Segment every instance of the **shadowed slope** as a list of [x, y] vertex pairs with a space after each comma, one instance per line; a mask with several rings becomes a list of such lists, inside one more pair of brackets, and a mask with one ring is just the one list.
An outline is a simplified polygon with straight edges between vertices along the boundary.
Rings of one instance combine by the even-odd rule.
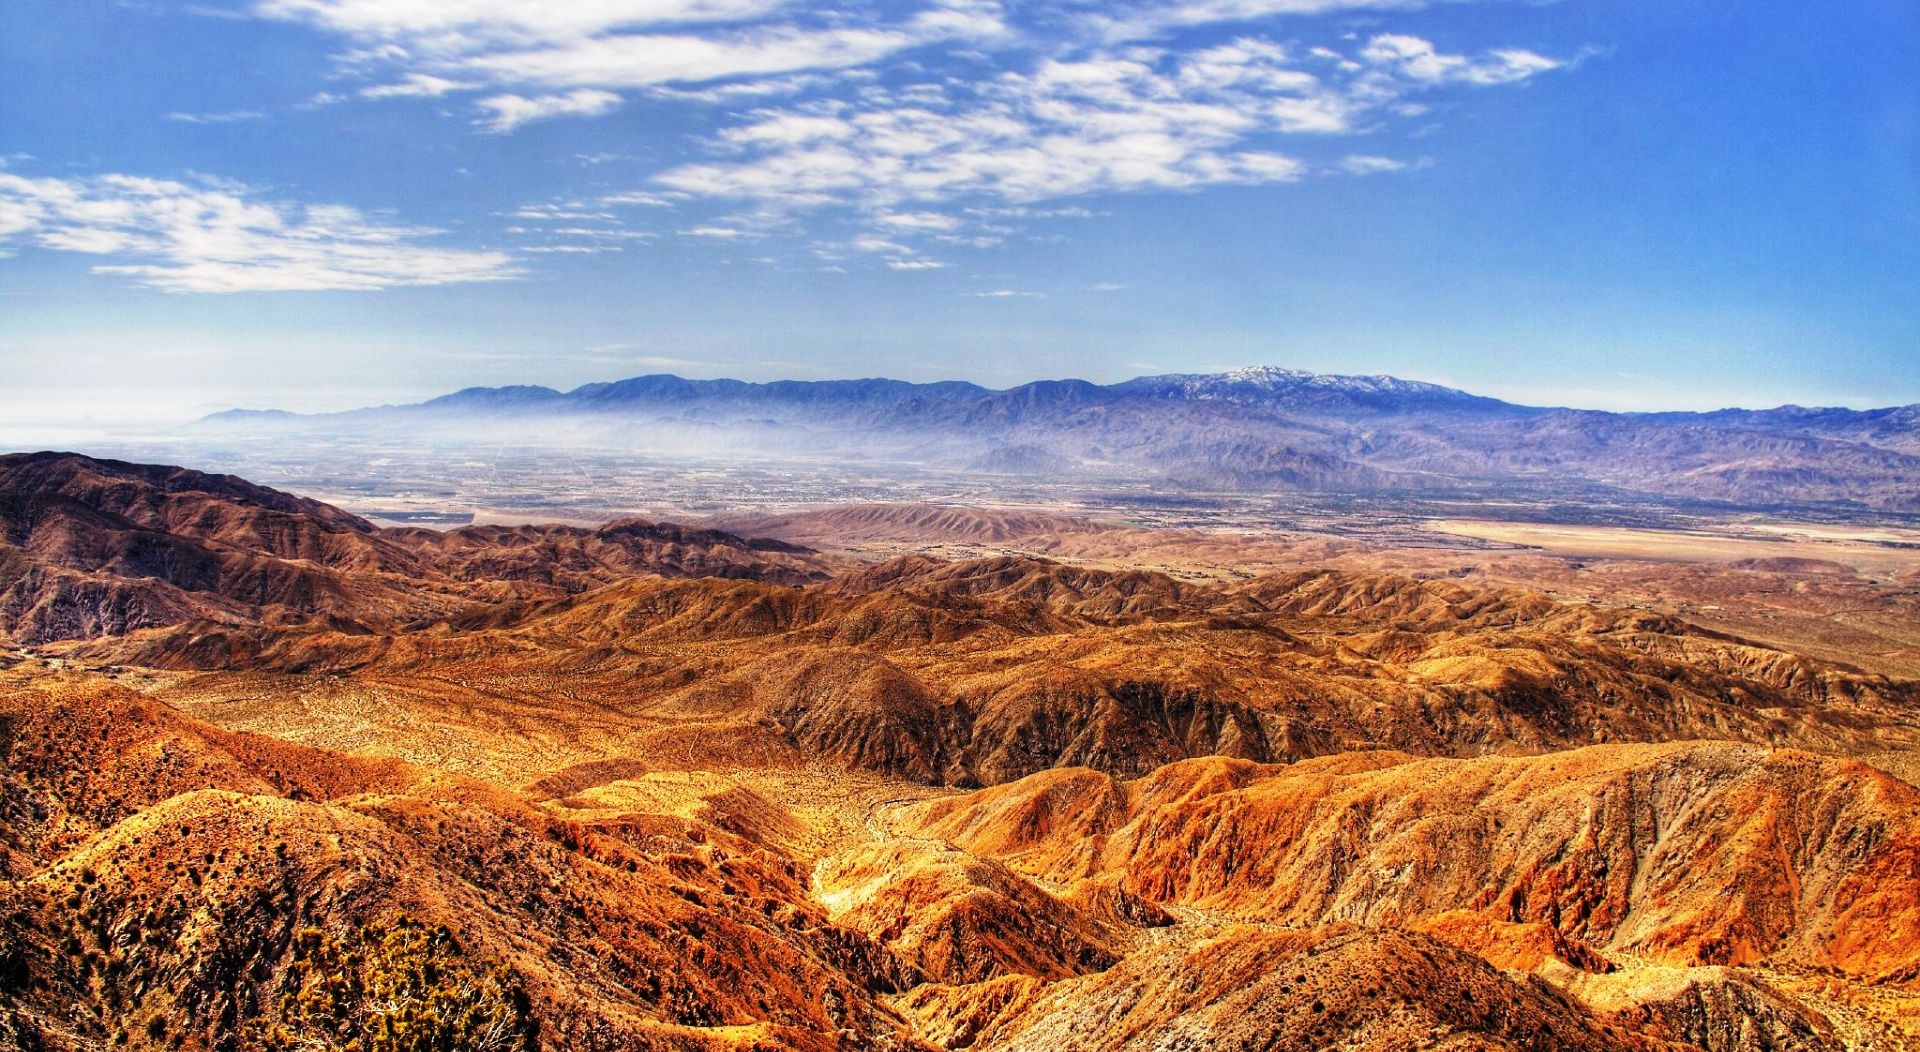
[[374, 630], [439, 619], [503, 600], [553, 597], [640, 575], [743, 577], [797, 584], [826, 578], [829, 566], [806, 550], [777, 541], [751, 541], [716, 531], [630, 520], [591, 530], [572, 527], [473, 527], [444, 534], [415, 529], [383, 529], [327, 505], [219, 475], [43, 452], [0, 457], [0, 628], [24, 643], [95, 637], [193, 621], [279, 625], [314, 619]]

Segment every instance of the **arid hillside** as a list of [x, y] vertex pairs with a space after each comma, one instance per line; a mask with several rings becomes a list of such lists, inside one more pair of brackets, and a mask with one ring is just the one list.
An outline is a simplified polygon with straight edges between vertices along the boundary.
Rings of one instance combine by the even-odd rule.
[[[1920, 791], [1899, 776], [1920, 766], [1920, 683], [1850, 662], [1842, 644], [1816, 657], [1651, 603], [1533, 587], [1513, 567], [1474, 578], [1340, 562], [1348, 553], [1250, 539], [1239, 573], [1188, 573], [1127, 554], [1198, 544], [1231, 561], [1232, 544], [1042, 514], [911, 505], [759, 522], [782, 541], [669, 523], [392, 530], [243, 480], [60, 455], [2, 458], [0, 705], [0, 1046], [37, 1050], [399, 1048], [650, 1050], [1658, 1049], [1673, 1052], [1900, 1050], [1920, 1046]], [[1713, 571], [1796, 581], [1837, 572], [1822, 564], [1756, 563]], [[970, 557], [900, 553], [899, 531]]]
[[518, 528], [476, 527], [444, 533], [415, 529], [382, 529], [332, 507], [225, 476], [48, 453], [0, 457], [0, 632], [26, 643], [120, 634], [137, 629], [199, 621], [227, 624], [285, 624], [316, 621], [363, 628], [433, 619], [515, 598], [556, 596], [641, 574], [699, 577], [740, 577], [798, 583], [823, 579], [829, 568], [809, 551], [777, 541], [754, 542], [717, 531], [635, 521], [617, 522], [598, 529], [552, 526]]
[[463, 745], [477, 763], [495, 746], [509, 754], [504, 771], [649, 754], [698, 730], [702, 751], [737, 757], [821, 758], [927, 785], [988, 786], [1059, 766], [1086, 766], [1129, 777], [1181, 759], [1218, 754], [1271, 763], [1373, 748], [1447, 757], [1705, 737], [1853, 754], [1912, 749], [1920, 737], [1915, 686], [1704, 631], [1668, 617], [1402, 577], [1316, 572], [1263, 576], [1235, 589], [1183, 584], [1153, 573], [1086, 570], [1028, 558], [946, 564], [909, 558], [803, 589], [745, 581], [640, 579], [549, 602], [505, 604], [464, 620], [400, 632], [187, 625], [72, 645], [62, 652], [87, 664], [170, 670], [156, 694], [201, 715], [330, 747], [369, 734], [395, 755], [435, 763], [437, 746], [400, 730], [486, 716], [497, 737]]

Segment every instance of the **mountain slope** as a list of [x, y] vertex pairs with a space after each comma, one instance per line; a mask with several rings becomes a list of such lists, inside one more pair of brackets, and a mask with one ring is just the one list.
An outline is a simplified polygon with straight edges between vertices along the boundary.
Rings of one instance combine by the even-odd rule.
[[1920, 511], [1920, 418], [1913, 407], [1864, 411], [1833, 409], [1634, 414], [1523, 407], [1436, 385], [1381, 376], [1332, 376], [1262, 366], [1223, 374], [1149, 376], [1110, 385], [1049, 379], [998, 392], [963, 383], [912, 384], [893, 380], [751, 383], [651, 375], [559, 393], [543, 388], [472, 389], [424, 403], [316, 417], [222, 415], [204, 422], [209, 434], [318, 435], [365, 432], [492, 444], [506, 438], [534, 446], [613, 451], [643, 445], [669, 455], [728, 447], [750, 451], [762, 461], [803, 463], [820, 453], [899, 460], [958, 473], [1010, 471], [1090, 484], [1127, 478], [1197, 491], [1552, 495], [1565, 498], [1633, 495], [1642, 500], [1718, 501], [1759, 508], [1808, 503], [1903, 512]]
[[1869, 981], [1920, 979], [1920, 790], [1858, 763], [1748, 746], [1685, 743], [1655, 746], [1600, 746], [1538, 757], [1419, 760], [1391, 753], [1362, 753], [1279, 768], [1214, 759], [1174, 765], [1125, 785], [1062, 771], [914, 809], [905, 828], [1059, 882], [1117, 874], [1122, 887], [1153, 902], [1224, 910], [1240, 917], [1306, 927], [1335, 920], [1393, 926], [1466, 910], [1481, 925], [1543, 925], [1575, 948], [1570, 957], [1617, 953], [1674, 965], [1769, 963], [1832, 970]]
[[416, 529], [383, 529], [328, 505], [225, 476], [56, 453], [0, 456], [0, 630], [25, 643], [98, 636], [197, 621], [234, 625], [313, 620], [370, 628], [444, 618], [485, 604], [574, 593], [637, 575], [753, 578], [797, 584], [826, 578], [831, 566], [806, 549], [776, 541], [752, 541], [719, 531], [631, 520], [593, 529], [559, 526], [473, 527], [442, 533]]
[[[268, 1052], [363, 1046], [374, 1031], [465, 1052], [781, 1052], [1404, 1048], [1786, 1052], [1900, 1049], [1920, 1037], [1920, 789], [1891, 775], [1920, 754], [1920, 684], [1796, 654], [1640, 607], [1434, 578], [1269, 563], [1197, 581], [1113, 560], [1097, 566], [1025, 556], [842, 563], [788, 542], [635, 519], [602, 526], [391, 529], [235, 479], [52, 454], [0, 459], [0, 588], [56, 615], [96, 588], [142, 615], [9, 621], [15, 633], [66, 625], [85, 638], [0, 643], [0, 1047], [47, 1052]], [[1072, 518], [914, 504], [806, 513], [766, 524], [791, 537], [902, 536], [965, 551], [1117, 533]], [[1738, 568], [1792, 593], [1843, 566], [1759, 562]], [[1088, 384], [1023, 395], [1096, 411]]]

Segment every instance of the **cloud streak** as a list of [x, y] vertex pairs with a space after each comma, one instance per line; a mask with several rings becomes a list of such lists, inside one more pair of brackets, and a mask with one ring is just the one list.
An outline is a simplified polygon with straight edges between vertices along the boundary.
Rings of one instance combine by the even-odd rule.
[[[1043, 59], [1028, 72], [1010, 72], [975, 83], [940, 82], [865, 91], [855, 98], [754, 111], [746, 122], [724, 130], [711, 145], [718, 160], [683, 165], [659, 174], [657, 184], [682, 193], [803, 209], [837, 204], [867, 208], [887, 230], [953, 230], [950, 216], [903, 207], [977, 199], [1015, 205], [1098, 193], [1187, 190], [1214, 185], [1284, 183], [1305, 178], [1309, 167], [1281, 148], [1286, 139], [1352, 135], [1390, 118], [1411, 98], [1446, 87], [1511, 84], [1558, 67], [1558, 61], [1512, 49], [1475, 56], [1442, 53], [1420, 38], [1382, 34], [1347, 55], [1321, 50], [1304, 53], [1251, 37], [1191, 53], [1136, 47], [1073, 59]], [[1374, 159], [1349, 167], [1387, 170], [1392, 163]]]
[[1351, 11], [1415, 10], [1426, 6], [1425, 0], [1136, 0], [1130, 3], [1100, 4], [1095, 13], [1082, 16], [1086, 24], [1100, 37], [1112, 43], [1156, 37], [1173, 30], [1212, 24], [1252, 22], [1281, 17], [1325, 15]]
[[95, 273], [128, 277], [142, 285], [171, 292], [194, 293], [313, 290], [365, 290], [507, 280], [521, 273], [506, 253], [443, 248], [422, 243], [439, 231], [373, 220], [352, 208], [335, 205], [301, 205], [263, 200], [242, 186], [206, 179], [187, 182], [113, 174], [84, 179], [32, 178], [0, 171], [0, 251], [19, 246], [115, 258], [93, 268]]
[[199, 113], [181, 112], [171, 112], [164, 115], [164, 119], [173, 122], [200, 125], [219, 125], [237, 123], [264, 119], [265, 113], [255, 110], [234, 110], [230, 111]]
[[[522, 0], [261, 0], [251, 9], [261, 17], [306, 23], [350, 38], [356, 45], [339, 57], [345, 68], [363, 73], [384, 71], [399, 78], [361, 90], [367, 98], [434, 97], [454, 90], [515, 88], [544, 90], [546, 99], [576, 98], [582, 90], [655, 89], [733, 81], [704, 91], [709, 100], [792, 89], [810, 71], [846, 70], [927, 45], [991, 38], [1005, 32], [998, 0], [930, 0], [901, 17], [863, 22], [787, 0], [577, 0], [567, 3], [529, 3]], [[764, 87], [736, 79], [769, 77]]]
[[479, 100], [476, 105], [486, 115], [477, 123], [493, 134], [506, 134], [528, 123], [562, 117], [588, 117], [601, 115], [619, 108], [624, 100], [616, 93], [595, 89], [579, 89], [570, 92], [529, 97], [512, 94], [503, 94]]

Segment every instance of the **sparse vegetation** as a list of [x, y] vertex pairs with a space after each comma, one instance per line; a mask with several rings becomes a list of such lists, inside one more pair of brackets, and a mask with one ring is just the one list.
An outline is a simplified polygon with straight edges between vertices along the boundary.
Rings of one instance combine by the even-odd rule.
[[310, 927], [296, 933], [291, 964], [272, 1012], [253, 1026], [250, 1044], [262, 1052], [511, 1052], [534, 1049], [537, 1029], [530, 1016], [527, 997], [511, 968], [467, 961], [453, 935], [444, 927], [429, 928], [404, 916], [389, 925], [368, 925], [341, 937]]

